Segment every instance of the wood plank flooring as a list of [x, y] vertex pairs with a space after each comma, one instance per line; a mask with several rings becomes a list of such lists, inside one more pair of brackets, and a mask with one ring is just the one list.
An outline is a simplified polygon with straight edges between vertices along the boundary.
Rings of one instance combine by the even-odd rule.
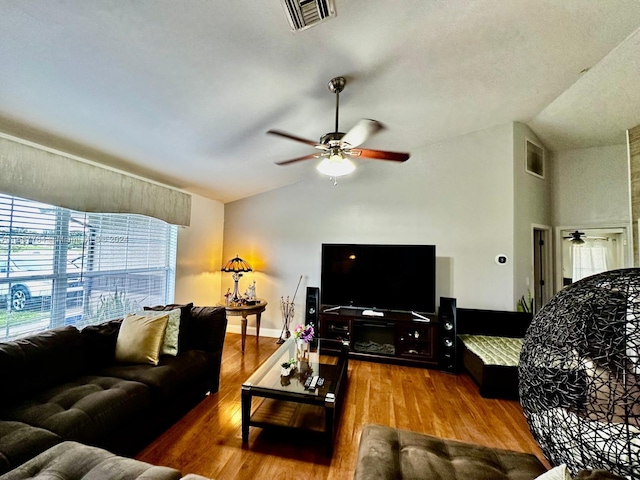
[[361, 428], [368, 423], [377, 423], [463, 441], [536, 454], [544, 463], [544, 457], [531, 435], [518, 402], [480, 398], [477, 386], [467, 375], [453, 375], [434, 370], [390, 365], [354, 360], [349, 360], [349, 382], [332, 458], [326, 458], [320, 440], [310, 435], [251, 428], [248, 448], [241, 443], [240, 386], [259, 365], [271, 355], [278, 346], [273, 338], [247, 337], [246, 353], [241, 355], [241, 335], [227, 333], [224, 346], [220, 391], [206, 398], [185, 416], [135, 457], [150, 463], [176, 468], [185, 473], [195, 473], [220, 480], [262, 478], [276, 480], [299, 479], [353, 479]]

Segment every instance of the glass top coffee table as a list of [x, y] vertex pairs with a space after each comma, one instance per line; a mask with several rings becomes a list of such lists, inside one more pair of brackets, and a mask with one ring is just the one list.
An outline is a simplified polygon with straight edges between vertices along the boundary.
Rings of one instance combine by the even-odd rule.
[[[332, 454], [335, 432], [348, 380], [348, 344], [333, 340], [318, 339], [316, 346], [311, 348], [309, 362], [296, 362], [296, 369], [288, 376], [281, 375], [281, 365], [295, 357], [295, 344], [292, 336], [282, 344], [249, 378], [242, 386], [242, 440], [245, 445], [248, 441], [250, 426], [265, 428], [272, 427], [299, 429], [318, 433], [324, 436], [328, 456]], [[317, 376], [323, 379], [322, 385], [313, 389], [305, 388], [307, 378]], [[319, 355], [319, 351], [325, 348], [341, 352], [336, 356]], [[252, 410], [252, 401], [253, 397], [260, 397], [260, 401]]]

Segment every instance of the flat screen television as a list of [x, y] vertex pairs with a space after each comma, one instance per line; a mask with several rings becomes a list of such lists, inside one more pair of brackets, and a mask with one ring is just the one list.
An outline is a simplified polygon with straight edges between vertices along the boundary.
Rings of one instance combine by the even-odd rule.
[[325, 306], [357, 307], [377, 310], [410, 311], [425, 313], [435, 313], [436, 307], [435, 285], [436, 279], [436, 257], [434, 245], [393, 245], [371, 244], [322, 244], [321, 282], [321, 303]]

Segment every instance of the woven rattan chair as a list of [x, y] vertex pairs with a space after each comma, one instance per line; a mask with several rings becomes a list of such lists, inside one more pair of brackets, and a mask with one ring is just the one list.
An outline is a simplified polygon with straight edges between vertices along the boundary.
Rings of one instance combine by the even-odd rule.
[[583, 279], [562, 290], [536, 315], [525, 337], [519, 365], [519, 392], [522, 405], [531, 430], [548, 460], [554, 465], [565, 463], [574, 474], [580, 469], [599, 468], [633, 479], [640, 479], [640, 269], [635, 268], [607, 272]]

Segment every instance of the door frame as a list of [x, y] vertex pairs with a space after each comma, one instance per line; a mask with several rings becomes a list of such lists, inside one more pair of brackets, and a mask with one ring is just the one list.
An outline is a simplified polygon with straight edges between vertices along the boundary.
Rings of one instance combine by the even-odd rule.
[[542, 289], [543, 293], [543, 298], [548, 302], [553, 296], [555, 292], [554, 279], [555, 279], [553, 239], [554, 241], [553, 229], [551, 226], [539, 224], [531, 224], [531, 262], [533, 273], [533, 290], [532, 295], [534, 298], [534, 313], [537, 312], [537, 303], [538, 299], [535, 298], [537, 274], [536, 269], [536, 250], [537, 246], [535, 241], [536, 231], [543, 232], [545, 239], [543, 259], [544, 279], [543, 277], [544, 285]]
[[555, 239], [554, 243], [555, 247], [555, 292], [559, 292], [563, 288], [562, 269], [562, 231], [567, 230], [573, 231], [600, 229], [622, 229], [624, 238], [626, 244], [624, 247], [624, 268], [628, 268], [633, 266], [633, 240], [630, 235], [631, 231], [631, 225], [627, 223], [610, 223], [599, 225], [579, 225], [559, 226], [555, 227]]

